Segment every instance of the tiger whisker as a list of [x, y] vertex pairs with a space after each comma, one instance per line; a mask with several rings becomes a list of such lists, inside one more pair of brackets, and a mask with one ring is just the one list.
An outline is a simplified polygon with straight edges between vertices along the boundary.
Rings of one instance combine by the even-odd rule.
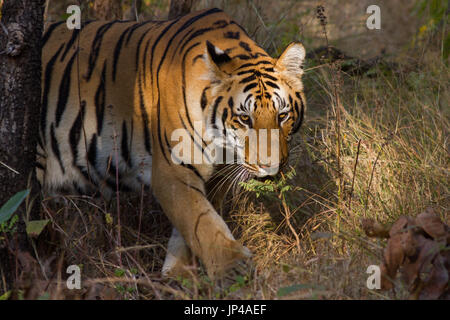
[[[212, 198], [211, 199], [215, 197], [217, 193], [221, 188], [223, 186], [224, 186], [228, 179], [232, 178], [236, 171], [237, 172], [240, 168], [240, 166], [237, 166], [233, 165], [233, 166], [229, 171], [231, 172], [227, 172], [228, 174], [223, 177], [214, 187], [208, 194], [208, 198]], [[210, 196], [213, 191], [215, 193], [210, 197]]]

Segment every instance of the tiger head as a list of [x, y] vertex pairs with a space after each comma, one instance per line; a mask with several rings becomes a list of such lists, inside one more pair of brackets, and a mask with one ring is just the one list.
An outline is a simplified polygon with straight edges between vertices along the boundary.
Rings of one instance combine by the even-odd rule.
[[226, 52], [208, 42], [205, 57], [211, 89], [211, 97], [207, 112], [206, 127], [212, 131], [218, 140], [226, 142], [226, 150], [232, 150], [237, 156], [248, 177], [263, 177], [276, 175], [287, 162], [288, 158], [288, 143], [291, 137], [301, 126], [306, 105], [301, 78], [303, 73], [303, 64], [305, 56], [304, 47], [299, 43], [291, 43], [277, 60], [267, 56], [262, 49], [256, 48], [261, 52], [256, 59], [242, 62], [229, 56]]

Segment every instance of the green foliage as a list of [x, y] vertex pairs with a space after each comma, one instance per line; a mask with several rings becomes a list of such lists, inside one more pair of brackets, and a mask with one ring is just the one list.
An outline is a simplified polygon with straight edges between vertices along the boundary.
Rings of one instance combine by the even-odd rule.
[[[19, 219], [20, 218], [16, 215], [15, 215], [8, 221], [6, 221], [0, 224], [0, 233], [14, 233], [16, 230], [16, 225]], [[0, 238], [1, 240], [1, 236]]]
[[28, 195], [30, 191], [30, 190], [26, 189], [28, 190], [24, 190], [17, 193], [6, 202], [0, 209], [0, 223], [4, 223], [4, 222], [8, 221]]
[[8, 291], [4, 293], [5, 294], [0, 295], [0, 301], [8, 300], [10, 297], [12, 293], [12, 291]]
[[39, 236], [50, 221], [51, 220], [45, 219], [47, 220], [40, 220], [28, 221], [26, 224], [26, 231], [28, 236], [33, 237], [37, 237]]
[[260, 181], [255, 179], [252, 179], [247, 182], [240, 182], [240, 185], [245, 191], [254, 192], [257, 198], [261, 196], [265, 197], [270, 199], [277, 198], [281, 199], [286, 192], [299, 189], [287, 183], [296, 175], [296, 171], [292, 167], [290, 171], [273, 180], [268, 179], [264, 181]]
[[119, 268], [114, 271], [114, 275], [117, 277], [124, 277], [126, 272], [124, 269], [121, 269]]
[[419, 0], [416, 5], [416, 10], [419, 15], [420, 16], [424, 16], [425, 12], [426, 14], [426, 9], [429, 9], [429, 19], [434, 20], [435, 25], [439, 24], [444, 18], [446, 16], [446, 12], [448, 8], [448, 1], [446, 0]]
[[[449, 17], [447, 13], [449, 9], [449, 2], [446, 0], [419, 0], [416, 5], [415, 8], [418, 15], [425, 18], [425, 24], [419, 28], [418, 37], [419, 39], [424, 37], [424, 35], [430, 32], [434, 32], [443, 26], [443, 31], [445, 34], [445, 28], [448, 22]], [[445, 61], [447, 60], [450, 54], [450, 34], [447, 33], [443, 39], [442, 47], [442, 56]]]

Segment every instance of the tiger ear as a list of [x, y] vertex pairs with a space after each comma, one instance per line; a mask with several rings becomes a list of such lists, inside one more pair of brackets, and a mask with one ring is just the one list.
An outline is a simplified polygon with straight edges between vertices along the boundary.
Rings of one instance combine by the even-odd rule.
[[303, 74], [303, 65], [306, 53], [302, 43], [294, 42], [289, 45], [278, 59], [275, 66], [276, 70], [286, 76], [287, 79], [293, 82], [300, 82], [300, 86], [301, 84], [300, 80]]
[[208, 74], [207, 76], [209, 80], [215, 83], [220, 83], [224, 79], [230, 76], [223, 71], [222, 72], [223, 65], [224, 65], [232, 60], [225, 52], [208, 41], [206, 41], [206, 47], [205, 60], [208, 70]]

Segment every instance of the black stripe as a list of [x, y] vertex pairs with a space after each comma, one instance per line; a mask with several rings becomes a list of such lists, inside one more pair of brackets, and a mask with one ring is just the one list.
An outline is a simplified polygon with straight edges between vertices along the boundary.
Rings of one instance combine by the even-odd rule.
[[[205, 145], [205, 143], [201, 136], [195, 129], [193, 126], [190, 116], [187, 104], [186, 97], [186, 74], [185, 70], [186, 66], [185, 64], [186, 62], [186, 58], [189, 52], [194, 48], [201, 44], [198, 42], [191, 46], [187, 49], [183, 56], [182, 63], [182, 87], [183, 101], [185, 109], [185, 113], [189, 124], [191, 128], [194, 132], [194, 135], [198, 137], [198, 139], [202, 140]], [[194, 138], [194, 142], [196, 142], [195, 140]]]
[[[86, 169], [87, 168], [77, 165], [76, 168], [78, 169], [79, 173], [83, 176], [87, 183], [93, 184], [97, 186], [97, 185], [96, 181], [93, 181], [93, 180]], [[99, 190], [93, 189], [89, 184], [88, 189], [89, 193], [93, 194], [94, 193], [95, 193]], [[97, 174], [99, 173], [96, 170]], [[86, 193], [88, 192], [84, 192], [82, 193]], [[95, 195], [94, 196], [95, 198]]]
[[243, 79], [239, 82], [240, 84], [244, 84], [252, 81], [256, 79], [256, 75], [254, 74], [251, 75]]
[[204, 54], [197, 54], [199, 55], [195, 56], [193, 60], [192, 65], [196, 63], [195, 62], [199, 59], [203, 58], [204, 56]]
[[95, 106], [97, 121], [97, 133], [100, 137], [102, 131], [103, 125], [105, 108], [106, 98], [106, 68], [107, 64], [105, 59], [100, 80], [95, 96]]
[[[139, 70], [138, 69], [140, 57], [140, 48], [146, 35], [152, 30], [152, 27], [151, 27], [145, 31], [141, 36], [138, 42], [135, 55], [135, 71]], [[150, 41], [147, 41], [146, 47], [145, 49], [145, 53], [147, 52], [148, 46]], [[146, 57], [146, 56], [144, 56], [144, 65], [145, 67]], [[144, 69], [145, 71], [145, 68]]]
[[70, 94], [71, 78], [72, 68], [75, 58], [78, 53], [78, 48], [69, 61], [65, 69], [62, 80], [59, 88], [59, 92], [57, 106], [55, 116], [56, 123], [56, 127], [60, 127], [59, 126], [63, 112], [64, 113]]
[[[220, 12], [222, 11], [216, 8], [212, 9], [195, 16], [191, 18], [182, 25], [169, 40], [159, 65], [157, 74], [158, 74], [163, 61], [165, 58], [173, 40], [182, 32], [191, 25], [200, 19], [204, 17], [214, 13]], [[153, 57], [154, 49], [156, 45], [159, 41], [161, 37], [165, 32], [167, 30], [172, 26], [172, 24], [168, 26], [158, 38], [152, 49], [152, 59]], [[202, 32], [202, 29], [201, 29], [196, 32]], [[173, 22], [178, 22], [179, 19], [178, 19]]]
[[112, 79], [114, 83], [116, 79], [117, 68], [117, 65], [120, 55], [125, 37], [130, 30], [135, 26], [133, 25], [124, 30], [121, 34], [117, 43], [114, 50], [113, 60], [113, 64]]
[[[146, 21], [141, 23], [137, 23], [134, 25], [133, 25], [128, 34], [128, 36], [126, 40], [126, 44], [127, 46], [133, 34], [136, 30], [142, 26], [147, 25], [145, 24], [151, 23], [158, 24], [154, 21], [149, 20], [151, 21]], [[152, 25], [151, 27], [153, 27]]]
[[138, 82], [139, 88], [139, 103], [141, 114], [143, 124], [145, 148], [148, 154], [152, 154], [151, 148], [151, 144], [149, 126], [149, 117], [145, 106], [143, 94], [142, 83], [140, 76]]
[[80, 32], [82, 31], [85, 26], [92, 22], [93, 21], [88, 21], [81, 26], [81, 29], [77, 29], [73, 30], [71, 38], [67, 44], [63, 54], [60, 61], [63, 61], [65, 58], [67, 54], [74, 44]]
[[[180, 114], [179, 116], [180, 120], [184, 129], [189, 133], [190, 138], [197, 148], [201, 150], [203, 155], [206, 156], [208, 162], [211, 162], [209, 156], [203, 151], [205, 151], [204, 149], [197, 141], [192, 135], [186, 125]], [[199, 133], [194, 130], [194, 134], [197, 136], [198, 140], [201, 140], [203, 145], [207, 146], [206, 145], [206, 143], [200, 135]], [[169, 150], [171, 150], [170, 147]]]
[[[222, 115], [223, 132], [224, 137], [226, 134], [226, 128], [225, 124], [228, 114], [228, 109], [225, 108]], [[230, 99], [229, 101], [229, 106], [230, 104]], [[230, 98], [231, 100], [233, 99], [231, 98]], [[232, 109], [232, 106], [231, 107]]]
[[45, 145], [46, 139], [46, 123], [47, 117], [48, 99], [48, 95], [50, 90], [53, 68], [55, 63], [64, 46], [64, 42], [58, 50], [54, 56], [50, 59], [45, 68], [45, 75], [43, 93], [42, 102], [41, 119], [41, 130], [42, 138]]
[[[184, 23], [175, 33], [168, 42], [166, 48], [158, 66], [156, 73], [157, 81], [156, 79], [158, 97], [157, 108], [157, 127], [158, 139], [163, 155], [166, 160], [170, 165], [170, 163], [164, 150], [162, 140], [161, 132], [160, 107], [159, 73], [163, 63], [167, 55], [169, 49], [173, 40], [184, 30], [192, 24], [203, 17], [217, 12], [221, 12], [221, 10], [215, 8], [193, 17]], [[153, 73], [152, 71], [153, 67], [153, 63], [154, 53], [157, 45], [161, 39], [170, 28], [180, 20], [180, 18], [175, 20], [164, 29], [159, 35], [152, 47], [152, 51], [150, 63], [151, 81], [153, 84]]]
[[224, 33], [224, 37], [230, 39], [237, 39], [237, 41], [240, 37], [240, 32], [235, 32], [229, 31]]
[[86, 103], [84, 100], [80, 108], [81, 108], [76, 119], [75, 120], [70, 130], [69, 135], [69, 141], [71, 148], [73, 159], [73, 164], [76, 165], [78, 157], [78, 146], [81, 136], [82, 125], [84, 120], [85, 111]]
[[44, 47], [47, 42], [55, 29], [60, 25], [66, 21], [61, 21], [59, 22], [58, 22], [51, 24], [45, 33], [42, 38], [42, 47]]
[[207, 106], [207, 101], [206, 92], [210, 87], [208, 86], [206, 87], [205, 87], [202, 93], [201, 98], [200, 104], [202, 109], [204, 110]]
[[248, 60], [252, 59], [250, 56], [242, 54], [238, 55], [237, 55], [231, 58], [233, 59], [237, 58], [243, 60]]
[[203, 196], [205, 196], [204, 192], [198, 188], [181, 180], [182, 179], [178, 179], [181, 183], [190, 188], [198, 192]]
[[132, 147], [133, 145], [134, 127], [134, 122], [133, 118], [131, 118], [130, 131], [130, 140], [129, 149], [128, 147], [130, 154], [130, 166], [132, 166], [132, 156], [131, 156], [133, 151]]
[[60, 61], [62, 62], [65, 58], [67, 54], [72, 47], [80, 31], [79, 29], [74, 29], [76, 30], [73, 30], [71, 38], [67, 44], [63, 54], [61, 57]]
[[263, 82], [267, 85], [276, 89], [280, 89], [278, 85], [273, 82], [269, 81], [268, 81]]
[[244, 93], [256, 87], [257, 85], [257, 83], [251, 83], [249, 84], [245, 87], [243, 91]]
[[215, 101], [214, 103], [212, 116], [211, 117], [211, 125], [215, 126], [215, 120], [217, 112], [218, 107], [223, 98], [223, 96], [219, 96]]
[[54, 124], [52, 123], [50, 128], [51, 142], [52, 150], [56, 157], [60, 165], [61, 170], [63, 174], [65, 174], [65, 170], [63, 165], [59, 148], [58, 142], [56, 138], [55, 133]]
[[232, 110], [234, 106], [234, 102], [232, 97], [230, 97], [228, 101], [228, 105]]
[[[225, 28], [225, 27], [229, 26], [228, 22], [225, 21], [225, 23], [218, 25], [220, 26], [215, 27], [211, 27], [200, 29], [195, 32], [186, 40], [181, 48], [180, 52], [182, 52], [188, 43], [192, 41], [193, 39], [211, 31], [213, 31]], [[238, 34], [240, 33], [238, 32], [237, 32]], [[175, 52], [177, 51], [176, 49]]]
[[[161, 149], [161, 151], [166, 161], [170, 164], [170, 163], [166, 154], [163, 147], [161, 132], [160, 111], [160, 92], [158, 80], [156, 84], [157, 86], [158, 99], [157, 106], [157, 132], [159, 145]], [[150, 68], [152, 69], [154, 55], [156, 48], [157, 45], [162, 38], [169, 29], [181, 19], [179, 18], [178, 18], [171, 23], [163, 29], [163, 30], [155, 41], [152, 47], [152, 52], [150, 56]], [[151, 81], [153, 84], [153, 74], [152, 70], [150, 71], [151, 77]], [[161, 63], [160, 66], [162, 65], [162, 61], [164, 60], [165, 55], [163, 55], [163, 59], [161, 59]], [[159, 68], [158, 66], [157, 73], [157, 77], [158, 79]], [[143, 72], [146, 73], [146, 69], [144, 68]], [[145, 55], [144, 60], [145, 63], [145, 58], [149, 55]]]
[[87, 81], [89, 81], [95, 68], [96, 62], [98, 58], [102, 43], [104, 34], [116, 23], [119, 21], [113, 21], [103, 25], [99, 28], [98, 29], [95, 37], [92, 43], [92, 45], [89, 57], [88, 64], [88, 70], [86, 76]]
[[248, 52], [251, 52], [252, 51], [248, 43], [241, 41], [239, 42], [239, 46], [240, 46], [245, 50]]
[[238, 69], [238, 70], [248, 67], [252, 67], [262, 64], [273, 64], [269, 61], [263, 60], [260, 61], [255, 63], [248, 63], [241, 65]]
[[201, 179], [204, 184], [205, 182], [203, 177], [195, 167], [190, 164], [184, 164], [182, 161], [181, 165], [186, 168], [194, 172], [196, 176], [197, 176]]
[[[184, 41], [179, 41], [176, 47], [173, 51], [172, 60], [171, 58], [172, 63], [177, 53], [180, 46], [182, 45], [182, 47], [180, 51], [181, 52], [183, 51], [185, 47], [189, 42], [187, 39], [184, 43], [182, 42]], [[192, 28], [183, 36], [183, 39], [185, 39], [196, 29]], [[183, 43], [183, 45], [181, 44]]]
[[45, 167], [41, 164], [39, 162], [35, 162], [35, 167], [42, 170], [45, 170]]
[[128, 146], [128, 134], [126, 122], [125, 120], [123, 121], [122, 130], [121, 150], [121, 154], [123, 159], [129, 167], [131, 167], [130, 158], [130, 154]]
[[274, 81], [278, 81], [278, 79], [268, 74], [264, 73], [260, 73], [261, 76], [265, 78], [267, 78]]
[[91, 165], [95, 168], [97, 167], [97, 134], [94, 134], [92, 137], [88, 150], [88, 160]]
[[226, 20], [218, 20], [216, 21], [212, 24], [217, 26], [221, 27], [219, 26], [224, 26], [228, 25], [228, 21]]
[[[298, 118], [292, 130], [293, 133], [297, 132], [301, 125], [303, 121], [304, 115], [304, 103], [302, 98], [299, 92], [296, 92], [296, 96], [300, 99], [300, 105], [301, 105], [300, 109], [300, 113], [298, 116]], [[296, 107], [297, 107], [298, 110], [298, 104]], [[296, 103], [297, 105], [297, 102]]]

